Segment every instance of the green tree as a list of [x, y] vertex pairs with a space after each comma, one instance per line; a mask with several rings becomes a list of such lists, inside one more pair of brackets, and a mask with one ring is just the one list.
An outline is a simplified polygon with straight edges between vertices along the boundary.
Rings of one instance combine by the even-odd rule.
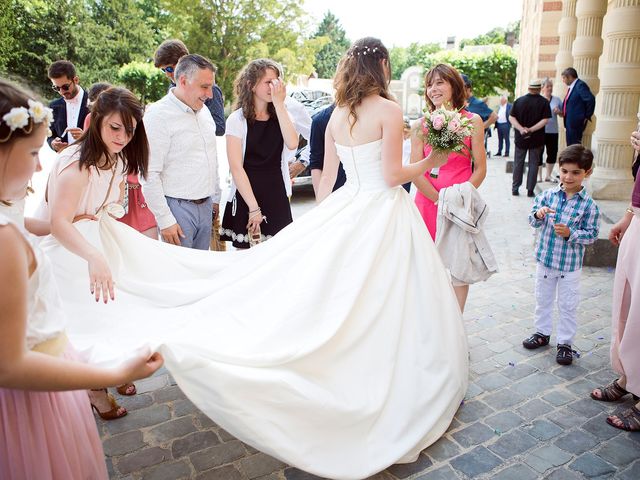
[[316, 53], [315, 60], [315, 69], [319, 78], [332, 78], [335, 73], [339, 60], [349, 47], [350, 43], [346, 36], [346, 32], [342, 27], [338, 18], [331, 12], [327, 11], [313, 36], [315, 38], [327, 38], [326, 44]]
[[409, 67], [417, 65], [423, 65], [431, 55], [441, 50], [440, 44], [436, 43], [419, 44], [415, 42], [406, 47], [392, 47], [390, 50], [390, 57], [393, 79], [400, 79], [403, 72]]
[[138, 95], [143, 104], [155, 101], [161, 98], [166, 94], [168, 86], [167, 78], [162, 71], [156, 68], [152, 63], [144, 62], [131, 62], [121, 67], [118, 72], [117, 79], [127, 88]]
[[497, 90], [506, 90], [513, 94], [515, 87], [517, 64], [517, 58], [512, 49], [507, 46], [496, 45], [489, 53], [474, 53], [452, 50], [446, 50], [430, 55], [422, 65], [425, 71], [439, 63], [445, 63], [453, 66], [461, 73], [468, 75], [473, 83], [474, 95], [478, 97], [490, 96], [496, 94]]
[[216, 80], [227, 98], [231, 98], [233, 81], [239, 70], [250, 60], [256, 57], [250, 54], [258, 51], [276, 56], [282, 50], [281, 57], [291, 61], [291, 55], [282, 49], [289, 49], [297, 60], [289, 67], [288, 74], [309, 72], [295, 71], [307, 62], [306, 58], [313, 56], [305, 46], [303, 33], [307, 27], [306, 15], [302, 8], [302, 0], [164, 0], [164, 6], [171, 14], [170, 32], [177, 38], [183, 39], [190, 50], [204, 55], [212, 60], [218, 67]]

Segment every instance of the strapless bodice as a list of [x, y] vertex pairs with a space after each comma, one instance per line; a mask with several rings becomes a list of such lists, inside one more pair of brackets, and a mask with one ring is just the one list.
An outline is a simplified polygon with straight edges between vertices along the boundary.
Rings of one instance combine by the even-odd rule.
[[383, 177], [382, 171], [381, 156], [382, 139], [355, 146], [347, 146], [336, 143], [336, 147], [339, 158], [344, 168], [347, 178], [345, 187], [356, 190], [360, 192], [372, 192], [390, 189]]

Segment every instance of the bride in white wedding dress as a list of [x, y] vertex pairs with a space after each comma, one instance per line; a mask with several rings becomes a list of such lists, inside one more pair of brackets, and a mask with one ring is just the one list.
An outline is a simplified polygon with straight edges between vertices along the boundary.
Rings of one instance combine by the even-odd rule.
[[[435, 155], [405, 167], [401, 166], [403, 115], [388, 93], [389, 59], [387, 50], [377, 39], [365, 38], [355, 43], [341, 61], [336, 77], [336, 109], [327, 129], [325, 166], [319, 193], [321, 204], [267, 242], [243, 252], [201, 252], [153, 241], [107, 215], [108, 206], [98, 213], [99, 221], [79, 221], [73, 225], [105, 256], [116, 284], [116, 300], [107, 304], [97, 303], [88, 290], [87, 262], [48, 237], [42, 245], [52, 259], [69, 318], [68, 334], [77, 349], [85, 352], [93, 363], [117, 364], [144, 345], [162, 353], [167, 367], [185, 394], [209, 417], [234, 436], [260, 450], [298, 468], [320, 476], [339, 479], [362, 479], [398, 462], [409, 462], [446, 431], [466, 392], [468, 371], [466, 338], [461, 316], [449, 279], [417, 209], [401, 185], [447, 160]], [[348, 175], [346, 186], [329, 195], [340, 159]]]

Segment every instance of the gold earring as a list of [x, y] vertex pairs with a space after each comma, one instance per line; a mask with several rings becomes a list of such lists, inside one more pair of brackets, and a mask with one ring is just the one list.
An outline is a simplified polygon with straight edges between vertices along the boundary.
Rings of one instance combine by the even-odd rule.
[[26, 188], [26, 195], [33, 194], [35, 193], [35, 191], [32, 186], [32, 180], [30, 180], [29, 183]]

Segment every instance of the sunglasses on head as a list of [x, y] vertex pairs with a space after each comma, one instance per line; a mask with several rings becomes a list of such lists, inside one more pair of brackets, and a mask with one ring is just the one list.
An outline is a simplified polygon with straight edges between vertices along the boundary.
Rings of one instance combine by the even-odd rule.
[[165, 73], [174, 73], [174, 67], [170, 66], [166, 66], [168, 67], [162, 67], [161, 70], [162, 71]]
[[51, 86], [54, 91], [58, 92], [63, 91], [65, 92], [69, 90], [73, 84], [73, 82], [71, 82], [60, 86], [54, 85]]

